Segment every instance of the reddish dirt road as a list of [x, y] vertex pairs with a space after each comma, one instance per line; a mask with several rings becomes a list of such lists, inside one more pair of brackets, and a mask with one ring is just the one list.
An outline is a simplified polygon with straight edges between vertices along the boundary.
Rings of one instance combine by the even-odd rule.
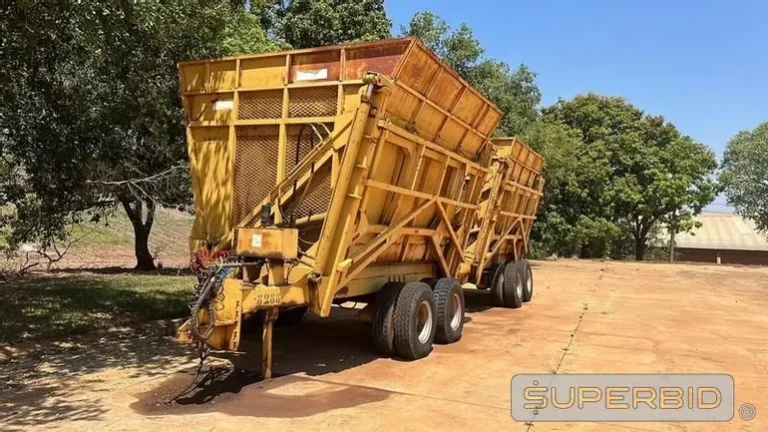
[[[177, 430], [236, 431], [256, 428], [261, 431], [310, 430], [512, 430], [655, 431], [678, 430], [768, 430], [768, 269], [704, 266], [560, 261], [535, 263], [535, 300], [518, 310], [489, 308], [485, 292], [467, 292], [468, 311], [463, 340], [453, 345], [437, 346], [429, 358], [411, 363], [376, 357], [370, 344], [368, 326], [351, 320], [351, 312], [340, 310], [334, 319], [309, 321], [276, 332], [275, 370], [281, 376], [269, 382], [259, 382], [255, 374], [220, 371], [211, 385], [171, 406], [163, 402], [189, 383], [195, 363], [186, 349], [153, 335], [97, 340], [67, 350], [0, 366], [5, 380], [0, 398], [0, 430]], [[731, 423], [619, 423], [613, 424], [515, 423], [510, 416], [510, 378], [517, 373], [563, 372], [704, 373], [731, 373], [736, 381], [736, 406], [748, 402], [757, 407], [757, 417], [748, 423], [735, 416]], [[243, 362], [258, 365], [258, 340], [249, 340], [244, 348], [253, 354]]]

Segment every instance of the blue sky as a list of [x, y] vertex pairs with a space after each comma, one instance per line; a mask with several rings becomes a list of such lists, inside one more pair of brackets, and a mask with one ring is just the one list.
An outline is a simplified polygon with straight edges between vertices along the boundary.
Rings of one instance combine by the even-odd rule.
[[[711, 147], [720, 157], [728, 140], [740, 130], [751, 129], [768, 119], [768, 1], [749, 0], [719, 1], [684, 0], [602, 1], [534, 1], [476, 0], [472, 2], [439, 0], [386, 0], [386, 7], [394, 23], [395, 33], [418, 10], [430, 10], [442, 16], [454, 27], [466, 21], [485, 48], [487, 56], [516, 65], [524, 63], [537, 72], [544, 105], [585, 92], [622, 96], [648, 113], [662, 115], [677, 126], [681, 132]], [[710, 210], [725, 210], [724, 199], [719, 198]]]

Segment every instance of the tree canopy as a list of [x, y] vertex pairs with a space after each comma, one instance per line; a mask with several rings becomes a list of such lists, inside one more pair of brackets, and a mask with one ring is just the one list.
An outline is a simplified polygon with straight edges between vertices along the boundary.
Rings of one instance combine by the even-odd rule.
[[632, 238], [635, 259], [643, 259], [653, 229], [661, 222], [673, 225], [678, 231], [692, 228], [692, 217], [713, 200], [717, 190], [713, 175], [717, 166], [714, 154], [708, 147], [680, 134], [674, 126], [660, 117], [649, 115], [620, 98], [586, 94], [567, 101], [562, 100], [544, 109], [540, 129], [530, 132], [532, 144], [541, 148], [547, 158], [547, 189], [544, 202], [541, 231], [553, 230], [548, 235], [557, 243], [550, 246], [553, 250], [575, 254], [574, 248], [581, 248], [580, 253], [587, 256], [621, 255], [623, 234]]
[[49, 2], [21, 1], [6, 7], [3, 29], [3, 49], [2, 94], [4, 102], [0, 108], [3, 154], [24, 169], [24, 180], [11, 189], [17, 214], [12, 221], [12, 243], [37, 240], [44, 246], [66, 236], [66, 225], [80, 220], [86, 210], [97, 213], [117, 200], [123, 205], [135, 230], [138, 267], [145, 269], [154, 267], [147, 243], [156, 204], [175, 205], [189, 201], [189, 183], [185, 175], [186, 157], [183, 120], [178, 93], [177, 61], [226, 54], [228, 49], [269, 49], [270, 43], [254, 37], [260, 29], [244, 15], [245, 11], [226, 1], [204, 0], [172, 0], [140, 2]]
[[733, 206], [737, 213], [754, 221], [760, 230], [768, 235], [768, 122], [763, 122], [753, 130], [742, 131], [737, 134], [728, 142], [724, 155], [720, 179], [729, 205]]
[[383, 0], [291, 0], [287, 1], [254, 1], [252, 11], [260, 17], [263, 28], [276, 40], [295, 49], [332, 45], [348, 42], [378, 40], [390, 37], [392, 24], [385, 10]]

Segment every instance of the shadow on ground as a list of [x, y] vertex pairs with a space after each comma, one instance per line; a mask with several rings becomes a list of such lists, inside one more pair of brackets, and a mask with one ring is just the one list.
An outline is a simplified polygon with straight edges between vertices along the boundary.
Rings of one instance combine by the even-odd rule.
[[364, 365], [379, 358], [371, 342], [371, 326], [355, 319], [357, 311], [334, 308], [331, 317], [327, 319], [309, 318], [291, 327], [275, 327], [273, 347], [273, 380], [264, 383], [261, 377], [261, 329], [257, 327], [242, 337], [240, 350], [247, 354], [230, 358], [233, 367], [213, 367], [199, 379], [199, 384], [173, 402], [168, 403], [189, 385], [194, 377], [192, 372], [176, 375], [160, 383], [147, 392], [139, 395], [132, 409], [147, 415], [182, 415], [215, 411], [229, 414], [259, 417], [294, 417], [306, 416], [329, 410], [349, 407], [384, 399], [389, 393], [380, 390], [336, 385], [315, 381], [308, 377], [320, 376]]
[[[357, 311], [334, 308], [331, 319], [309, 318], [292, 327], [276, 327], [273, 348], [273, 371], [275, 379], [265, 383], [261, 378], [261, 345], [259, 328], [243, 336], [240, 349], [247, 354], [232, 359], [234, 368], [210, 368], [189, 392], [171, 402], [173, 398], [190, 386], [193, 378], [191, 373], [179, 374], [159, 384], [147, 392], [137, 395], [138, 400], [131, 406], [134, 410], [145, 415], [182, 415], [217, 412], [240, 416], [289, 418], [307, 416], [335, 409], [347, 408], [384, 399], [391, 394], [387, 391], [362, 387], [336, 385], [312, 378], [336, 373], [372, 362], [380, 358], [372, 345], [371, 326], [354, 319]], [[466, 306], [469, 313], [481, 312], [491, 308], [488, 292], [466, 291]], [[468, 315], [466, 321], [472, 321]]]
[[[195, 354], [192, 349], [156, 335], [123, 335], [117, 339], [105, 338], [88, 340], [87, 334], [74, 346], [18, 362], [1, 364], [0, 429], [10, 429], [44, 425], [59, 421], [98, 420], [108, 409], [103, 400], [115, 392], [115, 373], [119, 374], [122, 387], [161, 377], [168, 377], [155, 383], [148, 391], [136, 395], [137, 401], [130, 406], [133, 410], [148, 416], [219, 412], [240, 416], [291, 418], [309, 416], [322, 412], [376, 402], [389, 397], [390, 393], [383, 390], [330, 383], [317, 378], [369, 363], [380, 358], [372, 346], [370, 325], [355, 320], [356, 310], [334, 309], [332, 317], [325, 319], [309, 318], [294, 326], [275, 328], [273, 352], [275, 379], [265, 382], [261, 380], [261, 352], [260, 331], [244, 335], [240, 350], [248, 353], [233, 360], [236, 367], [212, 366], [206, 379], [173, 403], [168, 402], [193, 382]], [[466, 298], [468, 313], [481, 312], [490, 308], [488, 292], [468, 292]]]
[[89, 273], [79, 272], [72, 274], [61, 272], [32, 276], [26, 279], [0, 284], [0, 343], [14, 343], [66, 336], [138, 321], [182, 317], [188, 313], [187, 298], [194, 284], [194, 277], [187, 275], [126, 272], [117, 273]]
[[[188, 365], [193, 355], [189, 347], [180, 345], [167, 338], [153, 334], [129, 332], [118, 335], [84, 335], [76, 342], [57, 343], [41, 342], [31, 348], [31, 354], [24, 359], [0, 363], [0, 430], [21, 429], [60, 421], [93, 420], [99, 419], [106, 409], [101, 402], [101, 397], [115, 390], [115, 385], [129, 385], [137, 381], [171, 374]], [[115, 382], [115, 374], [119, 375], [119, 381]]]
[[467, 313], [476, 313], [485, 311], [494, 307], [492, 301], [491, 295], [489, 290], [464, 290], [465, 298], [465, 308]]

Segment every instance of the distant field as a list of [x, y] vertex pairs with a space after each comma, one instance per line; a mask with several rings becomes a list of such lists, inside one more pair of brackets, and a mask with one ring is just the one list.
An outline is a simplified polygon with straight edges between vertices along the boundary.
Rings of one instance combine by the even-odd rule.
[[[70, 228], [71, 238], [78, 239], [62, 260], [54, 265], [51, 269], [87, 269], [111, 267], [131, 268], [135, 265], [134, 242], [134, 233], [130, 222], [122, 209], [118, 209], [100, 224], [87, 224], [75, 225]], [[150, 251], [162, 266], [168, 268], [186, 268], [188, 264], [188, 239], [194, 216], [180, 211], [161, 208], [157, 211], [149, 240]], [[37, 268], [42, 268], [42, 264]]]

